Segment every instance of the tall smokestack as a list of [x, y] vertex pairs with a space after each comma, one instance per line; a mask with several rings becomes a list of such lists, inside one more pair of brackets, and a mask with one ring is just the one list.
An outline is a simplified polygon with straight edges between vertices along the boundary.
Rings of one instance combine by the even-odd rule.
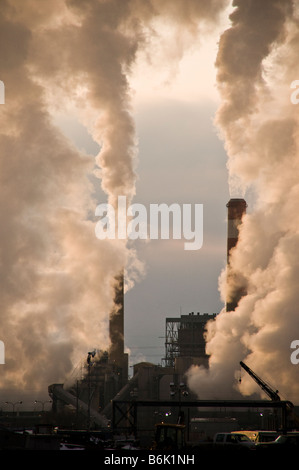
[[110, 345], [109, 358], [109, 362], [115, 366], [121, 374], [121, 382], [125, 384], [128, 374], [128, 359], [127, 354], [124, 353], [124, 274], [123, 270], [119, 275], [115, 277], [114, 294], [115, 292], [114, 301], [114, 307], [110, 313], [109, 324]]
[[231, 199], [227, 204], [228, 211], [227, 232], [227, 288], [226, 311], [233, 311], [237, 306], [240, 299], [245, 293], [243, 284], [238, 281], [238, 273], [234, 272], [230, 263], [231, 251], [237, 244], [239, 236], [239, 230], [243, 217], [246, 212], [247, 205], [245, 199]]

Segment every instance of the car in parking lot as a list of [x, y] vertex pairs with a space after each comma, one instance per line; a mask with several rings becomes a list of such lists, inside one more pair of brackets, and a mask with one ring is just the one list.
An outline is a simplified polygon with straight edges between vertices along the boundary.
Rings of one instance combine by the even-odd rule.
[[278, 450], [287, 448], [292, 449], [297, 449], [299, 452], [299, 433], [286, 433], [288, 434], [283, 434], [278, 437], [273, 441], [269, 442], [260, 442], [256, 443], [256, 449], [259, 450], [264, 450], [269, 449], [274, 450]]
[[216, 433], [213, 440], [214, 445], [218, 447], [221, 446], [225, 446], [234, 447], [240, 449], [246, 449], [251, 450], [255, 449], [255, 444], [247, 435], [240, 433], [233, 433], [235, 432], [228, 433], [222, 432], [224, 433]]

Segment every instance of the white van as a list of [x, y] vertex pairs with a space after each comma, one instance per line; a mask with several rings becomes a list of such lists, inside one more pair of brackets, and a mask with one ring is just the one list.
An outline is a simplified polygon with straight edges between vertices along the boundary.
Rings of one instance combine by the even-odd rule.
[[226, 433], [222, 432], [224, 433], [219, 433], [215, 434], [213, 441], [216, 446], [225, 446], [223, 445], [229, 446], [244, 447], [248, 449], [255, 449], [255, 443], [246, 435], [238, 432], [234, 433], [234, 432], [230, 433]]

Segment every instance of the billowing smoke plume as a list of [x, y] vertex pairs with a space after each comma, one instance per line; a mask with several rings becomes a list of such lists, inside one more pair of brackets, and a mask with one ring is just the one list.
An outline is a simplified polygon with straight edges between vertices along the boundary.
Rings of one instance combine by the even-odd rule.
[[[93, 215], [98, 202], [93, 177], [95, 169], [102, 189], [110, 202], [114, 204], [118, 195], [125, 195], [130, 200], [135, 195], [136, 165], [136, 140], [132, 110], [130, 104], [130, 77], [138, 52], [153, 46], [152, 37], [159, 35], [159, 25], [165, 23], [173, 25], [172, 43], [177, 45], [176, 57], [181, 58], [186, 47], [200, 32], [200, 26], [211, 27], [229, 1], [169, 0], [54, 0], [50, 2], [39, 0], [2, 0], [0, 14], [0, 35], [1, 79], [5, 84], [5, 105], [1, 105], [0, 147], [1, 151], [1, 245], [1, 321], [0, 338], [5, 344], [5, 365], [1, 369], [0, 388], [6, 390], [45, 390], [50, 383], [62, 381], [82, 356], [93, 347], [104, 349], [107, 345], [108, 315], [113, 303], [112, 280], [135, 255], [126, 243], [106, 240], [100, 242], [95, 236]], [[68, 141], [58, 127], [56, 117], [62, 112], [73, 112], [87, 127], [100, 149], [96, 158], [81, 152]]]
[[[122, 249], [106, 243], [101, 250], [94, 234], [94, 225], [87, 217], [96, 204], [93, 198], [93, 189], [88, 177], [92, 174], [94, 162], [91, 157], [80, 153], [68, 142], [54, 124], [47, 108], [46, 91], [33, 74], [34, 66], [34, 49], [40, 32], [49, 21], [54, 23], [56, 12], [60, 12], [58, 2], [46, 6], [44, 11], [38, 2], [5, 2], [1, 4], [1, 78], [5, 84], [5, 105], [1, 105], [1, 233], [1, 339], [5, 345], [5, 364], [1, 369], [1, 388], [7, 390], [14, 388], [19, 391], [23, 389], [38, 391], [39, 387], [47, 391], [47, 385], [54, 381], [61, 381], [90, 346], [106, 347], [108, 320], [106, 312], [111, 308], [112, 291], [109, 282], [122, 261]], [[44, 57], [52, 51], [49, 45], [40, 52]]]
[[[239, 361], [243, 361], [265, 380], [269, 382], [280, 391], [281, 397], [295, 401], [299, 399], [299, 368], [290, 361], [291, 341], [298, 339], [299, 319], [297, 308], [299, 297], [298, 283], [299, 275], [299, 217], [298, 204], [299, 188], [298, 179], [299, 161], [298, 108], [291, 103], [291, 83], [299, 77], [298, 58], [298, 6], [287, 0], [234, 0], [230, 28], [224, 32], [220, 40], [217, 62], [219, 87], [222, 101], [216, 120], [224, 139], [227, 152], [231, 197], [246, 197], [248, 204], [248, 213], [244, 218], [238, 244], [231, 259], [231, 263], [236, 272], [241, 272], [247, 283], [247, 294], [234, 312], [221, 312], [215, 321], [209, 325], [207, 336], [207, 352], [210, 356], [210, 370], [194, 368], [189, 373], [190, 385], [201, 398], [230, 397], [258, 393], [265, 399], [264, 394], [254, 381], [244, 372], [240, 385], [237, 380], [240, 373]], [[223, 272], [220, 281], [220, 289], [225, 298], [226, 276]]]

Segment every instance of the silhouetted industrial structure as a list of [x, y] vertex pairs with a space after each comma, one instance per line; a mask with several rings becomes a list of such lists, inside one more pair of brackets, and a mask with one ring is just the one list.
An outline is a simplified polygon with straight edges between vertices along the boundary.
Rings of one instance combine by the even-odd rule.
[[[133, 366], [133, 377], [128, 379], [128, 356], [124, 352], [124, 279], [122, 271], [115, 279], [114, 292], [114, 307], [109, 316], [109, 332], [111, 345], [108, 351], [89, 351], [86, 360], [78, 371], [71, 385], [63, 384], [53, 384], [49, 386], [49, 393], [53, 401], [52, 410], [57, 413], [71, 406], [79, 424], [91, 429], [104, 429], [112, 425], [113, 429], [125, 431], [140, 429], [140, 437], [149, 437], [156, 423], [164, 419], [175, 422], [179, 420], [184, 421], [184, 412], [188, 413], [189, 428], [198, 431], [205, 420], [205, 426], [226, 426], [231, 429], [238, 429], [238, 422], [233, 418], [224, 417], [209, 410], [207, 416], [202, 414], [200, 419], [196, 414], [200, 404], [208, 408], [214, 406], [229, 407], [238, 406], [239, 402], [220, 401], [222, 402], [201, 401], [188, 390], [187, 385], [186, 374], [190, 367], [196, 365], [209, 368], [209, 358], [206, 352], [206, 344], [205, 333], [208, 322], [214, 321], [217, 314], [193, 312], [176, 317], [167, 317], [165, 327], [165, 355], [159, 365], [148, 362], [141, 362]], [[234, 311], [246, 291], [242, 276], [233, 270], [231, 263], [232, 251], [238, 243], [242, 221], [247, 205], [244, 199], [232, 199], [228, 202], [227, 235], [227, 283], [229, 287], [226, 302], [226, 312]], [[263, 401], [257, 402], [243, 401], [240, 407], [252, 408], [263, 405]], [[274, 405], [282, 410], [283, 426], [286, 420], [285, 403]], [[264, 407], [268, 410], [268, 426], [270, 422], [272, 405], [267, 402]], [[258, 419], [254, 411], [252, 411], [252, 420]], [[246, 413], [241, 413], [242, 420]], [[246, 415], [250, 422], [251, 417]]]
[[[112, 418], [112, 404], [114, 399], [126, 401], [134, 399], [143, 400], [169, 400], [170, 392], [181, 398], [186, 382], [186, 373], [193, 364], [208, 368], [208, 356], [206, 352], [205, 332], [207, 323], [215, 319], [217, 313], [209, 314], [191, 313], [177, 317], [167, 317], [165, 328], [165, 357], [161, 359], [162, 365], [158, 365], [147, 362], [142, 362], [133, 366], [133, 377], [128, 380], [128, 356], [124, 351], [124, 273], [120, 272], [115, 278], [114, 287], [114, 301], [113, 308], [109, 315], [109, 325], [110, 347], [108, 351], [92, 351], [88, 352], [86, 361], [76, 373], [71, 385], [65, 384], [53, 384], [49, 386], [49, 393], [53, 401], [52, 411], [58, 412], [71, 405], [76, 411], [76, 417], [83, 419], [88, 427], [99, 426], [105, 426]], [[238, 243], [239, 228], [246, 210], [246, 202], [242, 199], [231, 199], [228, 203], [227, 254], [228, 277], [238, 275], [230, 272], [230, 252]], [[244, 292], [236, 291], [225, 307], [229, 310], [233, 310]], [[196, 399], [190, 393], [185, 393], [184, 400]], [[169, 390], [172, 383], [172, 392]]]
[[227, 205], [228, 210], [227, 213], [227, 287], [226, 310], [231, 311], [235, 310], [240, 300], [246, 293], [246, 287], [244, 284], [241, 273], [235, 272], [234, 268], [231, 265], [231, 257], [233, 249], [235, 248], [238, 242], [240, 229], [242, 222], [242, 220], [246, 212], [247, 204], [244, 199], [230, 199]]
[[166, 366], [171, 367], [175, 367], [175, 361], [185, 361], [186, 367], [188, 362], [205, 364], [207, 366], [208, 357], [206, 353], [206, 342], [204, 336], [207, 322], [215, 318], [217, 314], [201, 314], [192, 312], [192, 313], [178, 317], [172, 317], [166, 318], [165, 339], [165, 357], [163, 360]]

